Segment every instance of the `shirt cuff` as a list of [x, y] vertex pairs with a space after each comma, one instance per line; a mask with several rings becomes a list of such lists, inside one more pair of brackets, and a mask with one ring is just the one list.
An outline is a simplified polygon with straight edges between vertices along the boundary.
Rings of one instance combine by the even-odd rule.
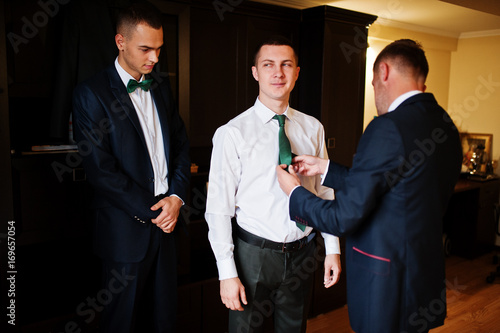
[[323, 185], [324, 179], [325, 179], [329, 169], [330, 160], [328, 160], [327, 163], [325, 172], [321, 175], [321, 185]]
[[184, 206], [185, 203], [184, 202], [178, 195], [174, 194], [170, 195], [171, 198], [172, 196], [176, 197], [181, 201], [183, 206]]
[[340, 248], [339, 238], [333, 235], [326, 233], [321, 233], [324, 239], [325, 245], [325, 249], [326, 255], [333, 254], [339, 254], [341, 253]]
[[223, 280], [238, 277], [238, 275], [234, 259], [233, 258], [229, 259], [220, 261], [217, 261], [217, 266], [219, 274], [219, 280]]

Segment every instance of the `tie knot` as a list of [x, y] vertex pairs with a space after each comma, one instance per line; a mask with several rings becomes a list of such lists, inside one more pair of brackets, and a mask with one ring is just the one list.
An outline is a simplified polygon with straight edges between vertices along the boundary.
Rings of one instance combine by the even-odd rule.
[[285, 115], [276, 115], [272, 118], [275, 119], [277, 119], [279, 123], [280, 126], [284, 126], [286, 117]]
[[141, 81], [143, 82], [138, 82], [135, 80], [130, 79], [127, 85], [127, 92], [130, 93], [134, 92], [137, 88], [140, 88], [145, 91], [148, 91], [150, 87], [153, 80], [154, 79], [149, 79]]

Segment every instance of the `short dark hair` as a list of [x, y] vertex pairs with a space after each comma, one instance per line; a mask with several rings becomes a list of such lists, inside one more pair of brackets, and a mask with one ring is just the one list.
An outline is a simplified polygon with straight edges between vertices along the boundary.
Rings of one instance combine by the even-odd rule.
[[129, 34], [131, 30], [140, 24], [145, 24], [149, 26], [154, 29], [158, 29], [162, 28], [162, 18], [159, 10], [153, 5], [147, 2], [137, 2], [120, 11], [117, 20], [116, 28], [117, 32], [125, 36]]
[[260, 51], [263, 46], [268, 45], [283, 46], [283, 45], [291, 47], [293, 51], [296, 63], [298, 66], [298, 54], [294, 46], [291, 41], [287, 38], [283, 36], [279, 35], [273, 35], [262, 41], [256, 48], [254, 54], [253, 63], [255, 67], [257, 64], [257, 59]]
[[420, 43], [410, 39], [401, 39], [396, 41], [395, 41], [388, 45], [380, 52], [375, 61], [374, 66], [374, 72], [377, 68], [381, 61], [394, 60], [399, 70], [412, 69], [417, 76], [422, 76], [425, 80], [429, 72], [429, 68], [425, 53]]

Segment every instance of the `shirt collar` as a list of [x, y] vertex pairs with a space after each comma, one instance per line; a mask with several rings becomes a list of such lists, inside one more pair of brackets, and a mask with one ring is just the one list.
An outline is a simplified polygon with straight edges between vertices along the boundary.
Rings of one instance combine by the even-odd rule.
[[[256, 112], [257, 116], [260, 118], [263, 123], [266, 123], [273, 119], [273, 118], [276, 114], [276, 113], [267, 107], [260, 101], [258, 96], [254, 105]], [[293, 115], [293, 109], [291, 109], [288, 105], [287, 108], [283, 114], [284, 115], [290, 120]]]
[[[115, 67], [121, 79], [125, 86], [127, 86], [130, 79], [131, 80], [135, 80], [135, 78], [131, 76], [128, 72], [125, 71], [118, 61], [118, 56], [115, 60]], [[144, 79], [144, 75], [142, 75], [140, 81], [138, 82], [140, 82]]]
[[417, 94], [418, 94], [423, 92], [419, 90], [414, 90], [405, 93], [396, 98], [389, 107], [388, 112], [394, 111], [397, 107], [407, 99]]

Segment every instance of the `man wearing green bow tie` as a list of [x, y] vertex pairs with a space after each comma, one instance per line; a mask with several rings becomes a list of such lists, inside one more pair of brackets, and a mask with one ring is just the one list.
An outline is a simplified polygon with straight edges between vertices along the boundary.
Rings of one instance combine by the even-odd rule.
[[94, 250], [103, 260], [104, 289], [109, 296], [103, 305], [101, 332], [171, 332], [175, 330], [177, 295], [175, 233], [181, 207], [186, 199], [190, 170], [187, 136], [184, 125], [174, 104], [167, 78], [153, 72], [163, 43], [162, 19], [157, 9], [144, 3], [136, 3], [122, 12], [118, 20], [115, 41], [119, 52], [114, 64], [95, 76], [82, 83], [75, 89], [73, 98], [75, 135], [88, 179], [95, 191], [94, 210], [95, 235]]

